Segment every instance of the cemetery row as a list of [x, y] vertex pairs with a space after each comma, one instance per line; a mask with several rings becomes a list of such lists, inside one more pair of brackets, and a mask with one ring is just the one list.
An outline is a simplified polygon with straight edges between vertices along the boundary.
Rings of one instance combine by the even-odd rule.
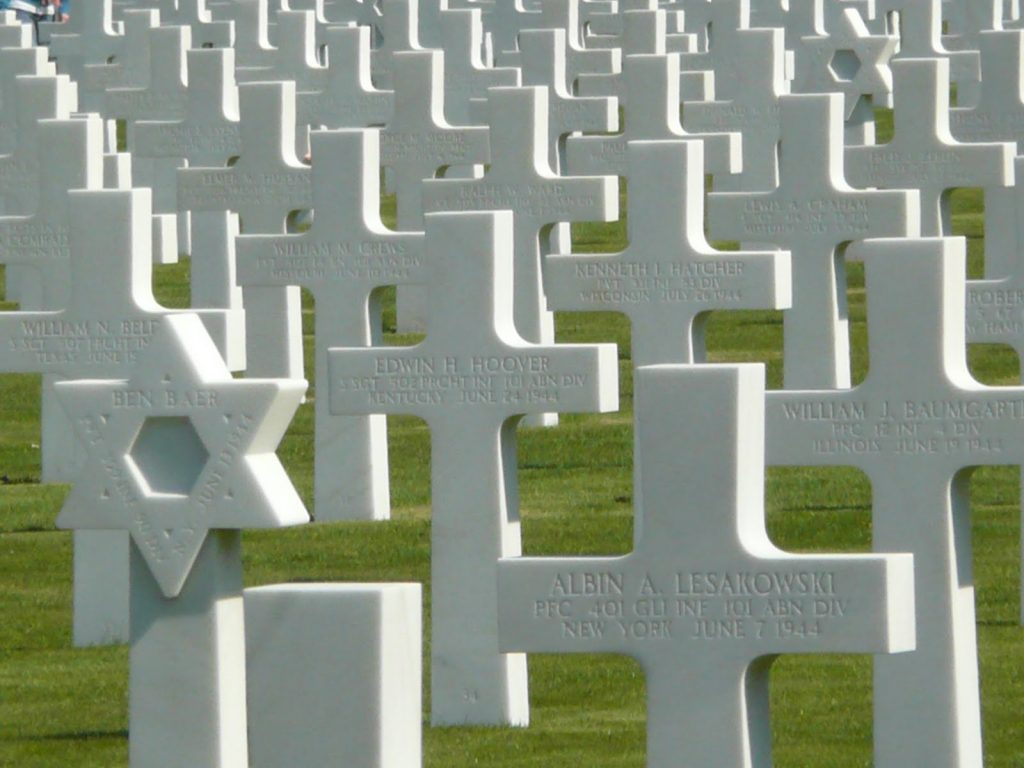
[[[967, 342], [1021, 346], [1018, 142], [1024, 138], [1024, 33], [1010, 29], [1017, 8], [949, 3], [945, 35], [941, 0], [831, 3], [614, 3], [549, 0], [533, 5], [351, 0], [270, 9], [268, 1], [119, 3], [107, 0], [63, 25], [40, 25], [41, 49], [10, 15], [0, 29], [0, 254], [14, 311], [0, 313], [0, 371], [41, 374], [42, 481], [72, 485], [56, 524], [75, 530], [75, 644], [130, 643], [130, 764], [140, 765], [292, 765], [328, 765], [346, 753], [377, 766], [420, 764], [420, 586], [278, 585], [242, 592], [240, 530], [301, 525], [310, 517], [275, 453], [305, 394], [300, 288], [316, 299], [313, 348], [314, 514], [317, 521], [384, 520], [391, 516], [386, 415], [415, 415], [429, 424], [431, 460], [430, 707], [432, 725], [528, 725], [527, 653], [621, 653], [638, 659], [646, 675], [648, 765], [769, 765], [768, 662], [781, 654], [873, 653], [875, 765], [981, 766], [981, 709], [966, 473], [978, 466], [1024, 464], [1022, 387], [980, 385], [966, 368]], [[517, 426], [558, 427], [558, 414], [615, 411], [620, 387], [616, 345], [555, 343], [553, 311], [623, 313], [630, 322], [634, 406], [633, 551], [617, 558], [522, 557], [517, 484]], [[775, 547], [765, 530], [764, 466], [856, 466], [871, 480], [872, 554], [795, 555]], [[767, 391], [757, 366], [707, 364], [704, 330], [710, 312], [752, 309], [784, 310], [784, 389]], [[985, 279], [966, 281], [966, 241], [952, 236], [951, 191], [984, 189]], [[852, 261], [865, 265], [871, 372], [853, 387], [845, 273]], [[628, 245], [618, 253], [579, 253], [569, 225], [619, 219], [620, 177], [628, 191]], [[152, 296], [153, 265], [175, 261], [190, 255], [191, 307], [167, 311]], [[398, 330], [426, 335], [411, 347], [384, 346], [381, 290], [398, 285]], [[876, 106], [894, 108], [893, 140], [876, 144]], [[396, 194], [395, 227], [382, 223], [381, 191]], [[364, 700], [338, 701], [344, 689], [371, 692]]]

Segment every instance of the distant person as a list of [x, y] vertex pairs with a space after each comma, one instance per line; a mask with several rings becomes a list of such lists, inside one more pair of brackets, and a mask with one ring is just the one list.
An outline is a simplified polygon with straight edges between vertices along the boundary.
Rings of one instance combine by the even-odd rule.
[[33, 31], [33, 43], [38, 43], [38, 22], [49, 20], [67, 20], [66, 4], [62, 7], [62, 0], [0, 0], [0, 11], [13, 11], [17, 19], [23, 23], [31, 24]]

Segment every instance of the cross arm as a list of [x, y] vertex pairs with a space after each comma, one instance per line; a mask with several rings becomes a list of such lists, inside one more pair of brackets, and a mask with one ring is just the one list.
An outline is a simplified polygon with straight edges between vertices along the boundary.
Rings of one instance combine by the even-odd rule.
[[500, 559], [498, 566], [498, 630], [499, 648], [502, 652], [619, 653], [634, 656], [638, 648], [615, 624], [624, 619], [619, 609], [623, 599], [623, 575], [620, 569], [627, 558], [537, 558], [521, 557]]

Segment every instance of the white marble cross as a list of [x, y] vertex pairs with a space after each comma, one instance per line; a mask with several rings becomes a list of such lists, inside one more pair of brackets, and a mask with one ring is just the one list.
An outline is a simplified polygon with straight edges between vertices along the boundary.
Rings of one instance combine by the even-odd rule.
[[850, 386], [849, 338], [846, 314], [845, 267], [838, 248], [844, 243], [880, 236], [917, 236], [919, 196], [911, 191], [855, 190], [844, 180], [842, 146], [843, 103], [841, 95], [789, 95], [782, 98], [782, 139], [779, 187], [771, 192], [715, 193], [709, 197], [709, 228], [713, 237], [735, 239], [744, 242], [770, 242], [792, 251], [793, 305], [784, 315], [784, 379], [786, 388]]
[[381, 343], [382, 328], [377, 291], [385, 286], [426, 282], [422, 233], [392, 232], [381, 223], [379, 212], [379, 137], [377, 131], [313, 132], [313, 224], [307, 232], [293, 235], [247, 235], [238, 240], [239, 282], [243, 285], [297, 285], [310, 289], [315, 300], [315, 386], [314, 515], [318, 521], [387, 519], [389, 515], [389, 487], [386, 425], [384, 416], [333, 416], [328, 409], [327, 348], [342, 346], [370, 346]]
[[489, 87], [519, 86], [521, 77], [519, 69], [507, 66], [499, 67], [489, 66], [484, 59], [484, 33], [479, 10], [469, 10], [445, 10], [439, 20], [438, 37], [445, 55], [444, 108], [447, 118], [459, 124], [471, 124], [473, 120], [473, 101], [487, 98]]
[[296, 96], [297, 115], [300, 126], [335, 128], [361, 128], [385, 125], [392, 117], [394, 108], [394, 92], [373, 88], [370, 71], [371, 29], [360, 27], [330, 27], [325, 33], [327, 57], [327, 78], [321, 91], [298, 92]]
[[[900, 43], [897, 59], [940, 58], [947, 60], [952, 81], [962, 88], [976, 84], [981, 77], [978, 51], [950, 51], [944, 47], [942, 39], [942, 10], [943, 0], [875, 0], [878, 14], [890, 20], [896, 17], [896, 26], [891, 31], [899, 33]], [[985, 0], [972, 0], [979, 3]]]
[[397, 200], [397, 220], [399, 229], [412, 231], [421, 230], [423, 209], [421, 187], [423, 180], [433, 178], [443, 168], [450, 166], [470, 166], [488, 162], [488, 129], [477, 126], [464, 127], [450, 124], [445, 117], [444, 86], [444, 55], [438, 51], [413, 51], [394, 54], [394, 77], [398, 86], [395, 94], [394, 113], [381, 134], [381, 163], [394, 171]]
[[952, 234], [948, 192], [954, 188], [1008, 186], [1014, 182], [1012, 161], [1015, 154], [1013, 145], [1004, 143], [982, 143], [964, 144], [956, 141], [949, 131], [949, 63], [941, 59], [899, 59], [892, 62], [896, 107], [894, 117], [895, 134], [891, 142], [881, 145], [847, 147], [845, 155], [848, 179], [856, 188], [917, 189], [921, 192], [921, 234], [927, 236]]
[[[617, 49], [588, 49], [585, 45], [580, 18], [580, 0], [545, 0], [537, 12], [520, 17], [522, 24], [521, 30], [548, 29], [565, 30], [567, 43], [564, 63], [567, 79], [571, 87], [583, 73], [618, 73], [621, 67], [621, 51]], [[504, 64], [514, 66], [523, 66], [525, 53], [521, 49], [517, 52], [504, 50], [497, 59]]]
[[982, 79], [976, 104], [966, 107], [953, 107], [949, 113], [949, 126], [954, 139], [963, 142], [1011, 141], [1016, 144], [1016, 154], [1024, 150], [1024, 52], [1024, 31], [1015, 30], [984, 31], [979, 34]]
[[[609, 176], [594, 177], [558, 176], [547, 163], [547, 90], [540, 88], [493, 88], [488, 99], [490, 136], [492, 149], [489, 168], [483, 178], [467, 180], [441, 179], [427, 181], [423, 186], [424, 208], [429, 211], [511, 210], [514, 215], [514, 238], [513, 314], [516, 331], [524, 339], [533, 343], [550, 344], [554, 342], [554, 318], [545, 301], [543, 290], [542, 254], [549, 250], [543, 236], [544, 227], [559, 222], [614, 221], [618, 214], [617, 178]], [[543, 423], [554, 424], [554, 416]]]
[[564, 137], [575, 132], [592, 132], [603, 133], [619, 130], [618, 102], [615, 98], [599, 97], [584, 97], [574, 93], [568, 81], [565, 66], [566, 35], [564, 30], [524, 30], [519, 37], [519, 46], [522, 53], [522, 77], [524, 86], [547, 87], [549, 96], [548, 138], [549, 162], [554, 170], [564, 170], [566, 161], [561, 150]]
[[[985, 191], [985, 278], [967, 281], [966, 335], [969, 343], [994, 344], [1006, 345], [1014, 349], [1020, 360], [1024, 362], [1024, 269], [1021, 264], [1024, 239], [1024, 188], [1016, 186], [1007, 189], [991, 189]], [[1024, 626], [1024, 556], [1022, 556], [1020, 621]], [[1015, 161], [1015, 173], [1024, 178], [1024, 158], [1018, 156]]]
[[16, 47], [0, 47], [0, 156], [9, 155], [15, 152], [19, 140], [24, 138], [17, 128], [18, 101], [15, 92], [16, 78], [22, 75], [40, 75], [55, 76], [55, 70], [52, 64], [48, 63], [45, 49], [37, 47], [20, 48]]
[[527, 28], [524, 24], [524, 15], [528, 13], [522, 0], [482, 0], [482, 2], [473, 2], [472, 6], [464, 4], [463, 7], [477, 7], [481, 8], [483, 21], [487, 33], [492, 37], [494, 50], [500, 53], [518, 50], [518, 37], [521, 30]]
[[[106, 88], [103, 113], [106, 119], [125, 121], [125, 138], [128, 151], [134, 150], [135, 123], [140, 119], [157, 120], [182, 119], [187, 101], [187, 84], [186, 53], [193, 43], [189, 26], [157, 26], [139, 31], [147, 40], [149, 78], [144, 86]], [[177, 240], [169, 253], [154, 247], [154, 255], [160, 263], [175, 263], [178, 258], [178, 251], [190, 252], [187, 215], [177, 218], [176, 169], [183, 161], [179, 158], [150, 158], [135, 154], [132, 159], [132, 186], [153, 189], [153, 205], [156, 216], [165, 218], [154, 222], [154, 227], [177, 226]]]
[[[196, 317], [181, 316], [168, 320], [143, 353], [127, 380], [66, 382], [58, 385], [58, 394], [88, 452], [89, 464], [68, 495], [57, 521], [62, 528], [126, 531], [131, 536], [131, 635], [129, 687], [129, 759], [131, 764], [167, 768], [184, 765], [246, 768], [247, 756], [244, 623], [242, 607], [241, 529], [298, 525], [309, 519], [301, 501], [274, 452], [303, 396], [305, 381], [234, 379]], [[90, 200], [80, 197], [72, 205], [100, 220], [113, 205], [129, 205], [125, 197]]]
[[33, 43], [31, 26], [22, 23], [11, 10], [0, 11], [0, 48], [16, 47], [25, 49], [35, 47]]
[[436, 725], [495, 724], [526, 725], [528, 718], [526, 659], [522, 654], [502, 655], [497, 648], [496, 560], [520, 554], [515, 447], [516, 422], [522, 414], [557, 411], [613, 411], [619, 402], [615, 345], [540, 345], [528, 343], [516, 332], [512, 316], [512, 213], [426, 214], [426, 261], [428, 265], [428, 334], [420, 345], [408, 348], [336, 349], [328, 351], [331, 411], [336, 414], [409, 413], [425, 418], [431, 430], [432, 516], [432, 722]]
[[1003, 30], [1007, 12], [1011, 11], [1011, 17], [1019, 19], [1019, 0], [976, 0], [972, 2], [949, 2], [943, 12], [944, 28], [942, 43], [948, 51], [976, 51], [981, 49], [981, 34], [988, 31]]
[[39, 182], [39, 165], [38, 136], [35, 129], [39, 119], [68, 119], [75, 107], [75, 86], [67, 76], [37, 75], [23, 75], [18, 77], [10, 97], [5, 104], [14, 115], [14, 134], [17, 142], [10, 154], [0, 156], [0, 215], [30, 215], [40, 208]]
[[377, 4], [372, 0], [289, 0], [289, 6], [294, 10], [318, 10], [321, 3], [323, 7], [323, 17], [330, 25], [353, 24], [368, 28], [374, 27], [380, 22], [381, 14]]
[[624, 654], [638, 660], [646, 676], [647, 722], [646, 765], [650, 768], [748, 768], [771, 765], [771, 731], [768, 710], [770, 665], [777, 655], [819, 653], [900, 653], [914, 648], [913, 560], [907, 555], [801, 555], [784, 552], [771, 543], [764, 524], [764, 368], [756, 365], [664, 365], [639, 369], [636, 382], [637, 462], [643, 501], [637, 505], [633, 552], [621, 557], [508, 557], [498, 565], [499, 639], [503, 651]]
[[625, 127], [622, 133], [609, 136], [570, 136], [566, 142], [567, 170], [572, 173], [625, 175], [628, 143], [639, 140], [698, 139], [703, 141], [707, 171], [718, 176], [741, 173], [743, 159], [740, 133], [727, 132], [691, 133], [683, 128], [680, 119], [680, 63], [678, 54], [656, 55], [638, 55], [625, 57], [616, 93], [620, 105], [625, 111]]
[[98, 51], [107, 49], [112, 46], [119, 47], [121, 42], [110, 39], [123, 37], [123, 24], [113, 19], [113, 6], [111, 0], [100, 0], [94, 4], [98, 13], [76, 14], [66, 22], [59, 25], [53, 24], [54, 31], [46, 42], [52, 56], [55, 60], [65, 59], [61, 64], [62, 72], [66, 72], [77, 78], [86, 63], [97, 63], [101, 60], [105, 62], [106, 57], [98, 55]]
[[215, 21], [206, 5], [206, 0], [160, 0], [157, 4], [162, 25], [181, 25], [189, 27], [195, 46], [205, 48], [223, 48], [232, 47], [234, 40], [233, 24], [228, 21]]
[[52, 34], [49, 46], [50, 55], [56, 60], [58, 71], [72, 77], [79, 85], [80, 109], [99, 112], [103, 105], [103, 94], [106, 87], [125, 83], [124, 78], [145, 76], [146, 70], [144, 39], [140, 39], [139, 32], [144, 28], [159, 24], [159, 14], [154, 11], [133, 10], [132, 35], [125, 34], [125, 23], [112, 21], [110, 0], [101, 0], [93, 13], [76, 13], [59, 31]]
[[[58, 309], [66, 305], [70, 292], [70, 227], [67, 191], [71, 189], [103, 189], [102, 144], [102, 126], [98, 116], [91, 114], [84, 117], [67, 120], [40, 120], [33, 129], [38, 177], [37, 182], [40, 205], [29, 215], [0, 216], [0, 262], [7, 266], [18, 265], [32, 272], [33, 278], [29, 283], [35, 290], [19, 297], [22, 310]], [[24, 79], [21, 84], [25, 89], [33, 84]]]
[[634, 2], [620, 2], [619, 12], [611, 14], [601, 21], [596, 20], [589, 25], [586, 41], [589, 48], [621, 48], [623, 56], [642, 53], [664, 53], [668, 52], [691, 53], [699, 50], [698, 35], [671, 31], [682, 28], [682, 12], [659, 6], [658, 0], [638, 0]]
[[[155, 173], [173, 175], [166, 183], [174, 197], [174, 210], [177, 210], [177, 169], [186, 161], [198, 166], [221, 165], [241, 152], [237, 91], [233, 76], [233, 50], [183, 49], [189, 38], [187, 29], [170, 27], [153, 31], [154, 75], [147, 89], [111, 89], [106, 94], [111, 114], [127, 116], [127, 137], [133, 160], [133, 170], [143, 181], [151, 163]], [[234, 272], [233, 245], [228, 240], [224, 217], [213, 214], [180, 212], [179, 240], [192, 256], [190, 274], [193, 307], [220, 307], [238, 313], [242, 311], [241, 295], [231, 278]]]
[[683, 106], [682, 125], [688, 132], [701, 133], [736, 131], [742, 135], [743, 171], [736, 180], [724, 176], [715, 180], [715, 189], [771, 190], [775, 188], [778, 178], [777, 147], [782, 138], [779, 104], [781, 96], [789, 92], [789, 85], [785, 77], [784, 44], [783, 33], [777, 29], [744, 30], [736, 39], [731, 55], [742, 62], [746, 75], [739, 81], [735, 97], [706, 102], [688, 102]]
[[[62, 151], [54, 147], [41, 147], [36, 127], [41, 119], [67, 119], [77, 109], [77, 86], [65, 75], [48, 74], [25, 74], [12, 77], [5, 87], [6, 97], [0, 107], [4, 115], [10, 119], [9, 130], [10, 153], [0, 157], [0, 215], [28, 216], [37, 213], [47, 202], [40, 189], [40, 159], [47, 154]], [[18, 264], [12, 264], [6, 270], [5, 289], [6, 299], [20, 304], [26, 309], [44, 308], [40, 302], [45, 289], [41, 283], [41, 274]], [[37, 63], [19, 56], [9, 60], [16, 72], [24, 66], [30, 70]], [[8, 54], [28, 54], [30, 49], [7, 49]], [[67, 158], [69, 163], [80, 162], [80, 158]]]
[[330, 77], [327, 68], [320, 64], [317, 54], [315, 15], [312, 11], [279, 10], [275, 13], [276, 24], [274, 41], [277, 46], [267, 49], [258, 66], [238, 66], [234, 74], [238, 83], [294, 80], [296, 91], [321, 91]]
[[700, 141], [630, 141], [626, 155], [629, 169], [624, 171], [630, 195], [628, 225], [629, 245], [623, 252], [612, 254], [552, 254], [545, 257], [545, 292], [550, 309], [573, 311], [615, 311], [625, 313], [630, 319], [633, 368], [654, 364], [704, 362], [703, 322], [709, 312], [716, 309], [787, 308], [790, 303], [790, 277], [789, 254], [782, 252], [716, 251], [704, 238], [704, 180], [702, 151]]
[[240, 134], [238, 92], [234, 77], [235, 62], [233, 49], [193, 49], [186, 54], [189, 83], [184, 113], [180, 118], [163, 121], [139, 120], [135, 125], [133, 154], [143, 157], [185, 159], [193, 167], [221, 166], [241, 153], [242, 145]]
[[[312, 202], [310, 167], [295, 157], [295, 130], [294, 84], [290, 82], [244, 83], [239, 88], [239, 136], [241, 147], [237, 162], [227, 167], [184, 168], [178, 170], [178, 202], [180, 210], [213, 212], [232, 211], [239, 215], [244, 233], [284, 233], [289, 212], [311, 208]], [[246, 325], [247, 373], [258, 376], [287, 374], [285, 378], [301, 378], [303, 368], [300, 293], [297, 287], [250, 287], [244, 290]]]
[[[624, 63], [628, 56], [642, 54], [691, 53], [696, 51], [695, 35], [668, 35], [668, 15], [666, 11], [654, 8], [657, 0], [650, 0], [651, 10], [632, 10], [622, 14], [621, 49]], [[680, 72], [681, 89], [680, 96], [681, 101], [703, 101], [714, 97], [714, 74], [708, 70]], [[622, 80], [621, 73], [611, 74], [584, 73], [580, 76], [579, 89], [582, 94], [592, 94], [617, 95], [622, 103], [629, 94], [628, 89], [621, 87]], [[589, 42], [600, 38], [588, 37]]]
[[[113, 86], [131, 87], [143, 87], [150, 79], [149, 31], [162, 25], [159, 11], [143, 8], [126, 9], [119, 22], [121, 31], [120, 37], [108, 38], [95, 50], [87, 54], [78, 83], [87, 94], [95, 94], [97, 109], [101, 109], [104, 102], [104, 91]], [[113, 53], [103, 59], [104, 45], [109, 46]], [[91, 98], [81, 97], [85, 103], [92, 103]]]
[[[715, 77], [715, 97], [720, 100], [732, 100], [740, 98], [750, 87], [751, 74], [763, 69], [773, 59], [763, 55], [759, 59], [751, 56], [753, 52], [744, 41], [752, 39], [764, 31], [750, 29], [750, 0], [716, 0], [709, 6], [709, 24], [713, 31], [713, 42], [709, 44], [706, 51], [682, 55], [682, 63], [685, 70], [712, 70]], [[787, 77], [789, 73], [785, 65], [786, 55], [784, 45], [782, 51], [783, 77]], [[773, 30], [783, 39], [785, 34], [780, 30]], [[763, 53], [765, 48], [756, 48]]]
[[272, 60], [275, 54], [269, 40], [268, 20], [269, 10], [268, 0], [232, 0], [225, 8], [225, 15], [233, 22], [235, 30], [234, 45], [235, 59], [237, 68], [265, 66], [268, 60]]
[[[0, 312], [0, 368], [7, 372], [50, 373], [69, 378], [109, 378], [123, 374], [131, 366], [163, 318], [179, 310], [168, 310], [157, 304], [152, 294], [150, 242], [139, 245], [137, 228], [142, 217], [149, 215], [149, 190], [92, 192], [72, 192], [70, 231], [68, 236], [69, 264], [66, 298], [60, 311]], [[221, 309], [186, 310], [203, 317], [228, 366], [238, 370], [241, 330], [234, 326], [238, 316]], [[76, 215], [75, 195], [100, 200], [102, 194], [123, 204], [107, 203], [101, 223]], [[53, 258], [53, 254], [39, 253], [40, 259]], [[77, 211], [92, 210], [83, 203]], [[97, 143], [86, 134], [82, 141]]]
[[381, 7], [382, 17], [378, 26], [383, 40], [371, 52], [371, 70], [373, 82], [378, 88], [401, 91], [405, 85], [396, 73], [396, 54], [403, 52], [424, 50], [419, 41], [419, 0], [390, 0]]
[[901, 659], [877, 659], [874, 680], [876, 765], [978, 766], [983, 765], [967, 485], [971, 467], [1024, 463], [1024, 387], [986, 387], [970, 376], [965, 359], [965, 243], [962, 238], [876, 241], [851, 245], [851, 256], [865, 261], [870, 370], [863, 384], [846, 391], [773, 392], [768, 395], [767, 430], [769, 464], [855, 466], [869, 475], [873, 500], [873, 547], [878, 551], [908, 551], [914, 553], [917, 590], [918, 649]]

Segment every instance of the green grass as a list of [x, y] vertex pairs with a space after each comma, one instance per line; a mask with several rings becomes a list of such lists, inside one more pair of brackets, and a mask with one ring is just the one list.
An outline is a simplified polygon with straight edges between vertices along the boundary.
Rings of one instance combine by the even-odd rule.
[[[38, 376], [8, 376], [0, 378], [0, 586], [0, 767], [107, 767], [126, 764], [126, 698], [127, 654], [125, 648], [70, 649], [70, 534], [52, 528], [66, 488], [39, 485]], [[519, 453], [524, 551], [534, 555], [614, 554], [629, 551], [631, 540], [631, 385], [628, 323], [612, 314], [559, 314], [557, 324], [560, 341], [616, 341], [620, 347], [622, 411], [605, 416], [569, 415], [556, 430], [520, 430]], [[637, 664], [625, 658], [534, 655], [529, 663], [533, 725], [528, 729], [424, 729], [426, 765], [432, 768], [480, 766], [528, 768], [578, 764], [602, 768], [644, 765], [644, 680]], [[248, 585], [300, 580], [345, 581], [415, 580], [425, 583], [429, 612], [429, 435], [423, 422], [410, 418], [389, 419], [393, 521], [380, 524], [338, 524], [244, 534]], [[971, 491], [987, 765], [996, 768], [1024, 768], [1024, 632], [1017, 626], [1020, 519], [1017, 470], [987, 467], [976, 472]], [[863, 656], [782, 657], [773, 668], [772, 711], [776, 766], [783, 768], [868, 766], [871, 761], [871, 659]], [[857, 470], [788, 468], [769, 470], [766, 486], [769, 531], [778, 545], [794, 551], [863, 552], [870, 548], [871, 485]], [[708, 326], [708, 346], [713, 360], [767, 362], [770, 387], [781, 381], [781, 313], [739, 312], [714, 316]], [[306, 502], [311, 502], [312, 407], [303, 405], [279, 453]], [[862, 379], [867, 367], [863, 273], [853, 264], [848, 271], [855, 379]], [[971, 348], [971, 367], [982, 381], [1006, 384], [1019, 381], [1016, 357], [997, 347]], [[957, 231], [971, 235], [971, 275], [980, 275], [982, 250], [978, 196], [969, 192], [954, 199]], [[188, 262], [156, 270], [156, 292], [168, 306], [187, 305]], [[614, 250], [625, 245], [623, 224], [577, 227], [578, 250]], [[390, 297], [384, 325], [393, 331], [394, 313]], [[307, 352], [311, 325], [307, 303]], [[389, 343], [409, 342], [390, 334]]]

